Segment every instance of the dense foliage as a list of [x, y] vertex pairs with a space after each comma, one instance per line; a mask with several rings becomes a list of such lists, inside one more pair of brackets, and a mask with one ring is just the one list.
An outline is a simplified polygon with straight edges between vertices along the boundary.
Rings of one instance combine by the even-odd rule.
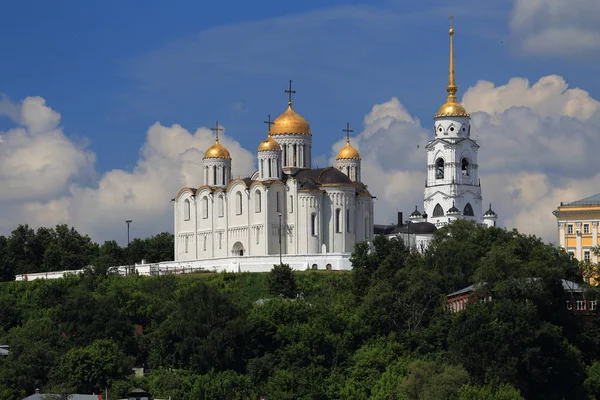
[[[537, 238], [495, 228], [485, 229], [460, 221], [438, 231], [429, 252], [423, 256], [409, 251], [401, 241], [376, 237], [372, 250], [365, 243], [357, 245], [352, 257], [354, 269], [351, 273], [314, 271], [292, 273], [283, 264], [268, 274], [214, 274], [150, 277], [120, 277], [91, 273], [53, 281], [9, 282], [0, 285], [0, 344], [10, 344], [10, 355], [0, 361], [0, 399], [19, 399], [39, 388], [48, 393], [103, 392], [107, 389], [111, 400], [140, 385], [159, 398], [186, 399], [312, 399], [404, 399], [437, 400], [600, 399], [600, 326], [596, 316], [583, 320], [564, 309], [565, 294], [559, 279], [582, 281], [577, 263], [561, 250], [544, 244]], [[494, 301], [475, 303], [459, 314], [450, 314], [445, 307], [446, 294], [477, 282], [487, 282], [482, 288]], [[145, 367], [146, 376], [132, 376], [132, 367]]]
[[40, 228], [36, 231], [26, 225], [21, 225], [8, 237], [0, 236], [0, 281], [7, 281], [14, 280], [15, 274], [28, 274], [42, 272], [69, 270], [77, 270], [90, 266], [103, 270], [113, 266], [130, 264], [144, 259], [150, 262], [168, 261], [173, 259], [174, 252], [173, 235], [166, 232], [144, 239], [134, 238], [127, 247], [120, 247], [116, 241], [107, 241], [101, 245], [93, 242], [87, 235], [83, 235], [66, 225], [58, 225], [54, 228]]

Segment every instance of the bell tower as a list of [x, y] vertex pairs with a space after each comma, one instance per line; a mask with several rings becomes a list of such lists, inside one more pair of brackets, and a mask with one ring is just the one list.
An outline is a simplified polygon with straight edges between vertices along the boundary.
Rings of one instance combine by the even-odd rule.
[[424, 210], [429, 217], [429, 221], [440, 226], [457, 219], [473, 220], [478, 222], [482, 221], [482, 193], [478, 173], [477, 153], [480, 146], [471, 137], [470, 115], [463, 106], [457, 103], [454, 63], [454, 51], [453, 42], [454, 30], [451, 16], [449, 33], [450, 41], [448, 85], [446, 89], [448, 94], [446, 103], [442, 105], [434, 117], [434, 138], [427, 144], [427, 176], [424, 195]]

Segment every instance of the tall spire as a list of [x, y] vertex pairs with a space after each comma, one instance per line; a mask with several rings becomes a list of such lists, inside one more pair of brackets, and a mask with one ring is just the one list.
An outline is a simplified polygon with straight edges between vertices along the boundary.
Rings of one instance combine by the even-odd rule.
[[454, 30], [452, 22], [453, 22], [453, 16], [450, 16], [450, 20], [449, 37], [450, 41], [449, 64], [449, 77], [447, 89], [448, 94], [447, 101], [452, 103], [456, 102], [456, 97], [457, 87], [455, 81], [454, 58], [453, 40]]

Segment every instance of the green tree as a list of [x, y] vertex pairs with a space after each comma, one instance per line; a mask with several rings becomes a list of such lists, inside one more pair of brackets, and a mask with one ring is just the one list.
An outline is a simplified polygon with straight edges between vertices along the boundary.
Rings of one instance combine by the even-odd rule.
[[288, 264], [275, 264], [269, 274], [267, 281], [268, 281], [269, 293], [277, 296], [281, 295], [287, 298], [294, 298], [297, 293], [296, 279], [292, 270]]
[[447, 365], [438, 362], [418, 360], [412, 363], [408, 367], [408, 374], [401, 383], [401, 390], [407, 400], [428, 400], [449, 399], [455, 396], [461, 387], [468, 382], [469, 376], [461, 366]]
[[462, 386], [458, 392], [457, 400], [483, 400], [481, 399], [490, 400], [523, 400], [523, 398], [518, 390], [509, 384], [501, 384], [495, 385], [491, 384], [480, 386], [470, 385], [469, 384]]

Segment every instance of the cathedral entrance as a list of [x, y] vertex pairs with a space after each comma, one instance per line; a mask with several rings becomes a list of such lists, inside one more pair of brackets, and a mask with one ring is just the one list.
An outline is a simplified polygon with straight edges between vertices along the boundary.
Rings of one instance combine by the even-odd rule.
[[238, 241], [233, 245], [232, 250], [231, 252], [232, 256], [243, 256], [244, 254], [244, 248], [242, 243]]

